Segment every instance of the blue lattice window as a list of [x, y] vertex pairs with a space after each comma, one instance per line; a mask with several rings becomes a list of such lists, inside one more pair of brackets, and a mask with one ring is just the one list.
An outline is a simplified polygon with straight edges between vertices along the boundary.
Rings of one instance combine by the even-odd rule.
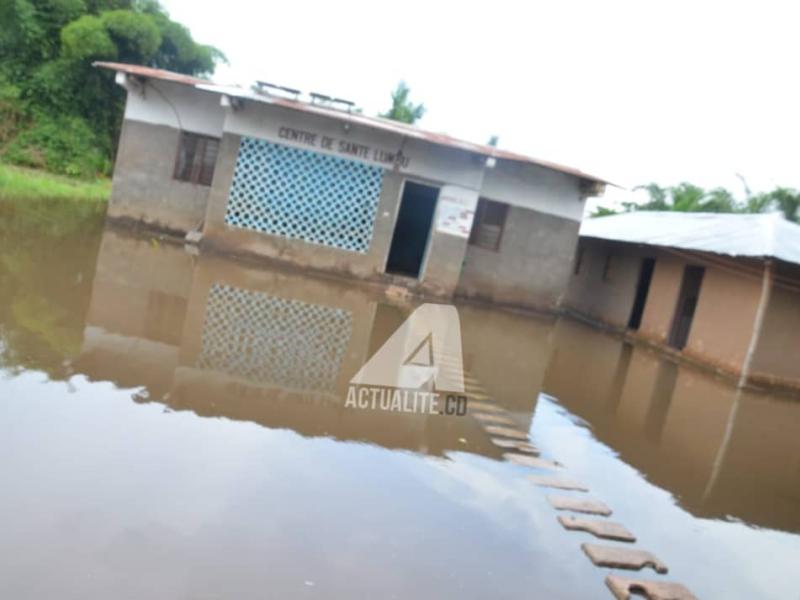
[[242, 137], [229, 198], [225, 221], [229, 225], [362, 253], [366, 252], [371, 242], [376, 211], [382, 183], [382, 168], [358, 162], [247, 137]]
[[258, 383], [305, 391], [328, 392], [334, 391], [344, 354], [352, 333], [352, 314], [346, 310], [277, 297], [262, 293], [214, 283], [209, 292], [202, 338], [202, 348], [196, 362], [198, 368], [217, 371]]

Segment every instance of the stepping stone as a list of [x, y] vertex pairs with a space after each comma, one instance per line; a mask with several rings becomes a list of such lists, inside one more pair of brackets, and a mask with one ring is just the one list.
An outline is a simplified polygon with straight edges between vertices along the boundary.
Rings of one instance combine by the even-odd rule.
[[608, 587], [617, 600], [633, 600], [633, 593], [642, 594], [648, 600], [699, 600], [686, 587], [679, 583], [630, 579], [616, 575], [608, 575], [605, 580]]
[[484, 428], [490, 434], [503, 437], [508, 437], [526, 441], [528, 440], [528, 434], [517, 429], [503, 426], [489, 425]]
[[651, 553], [647, 551], [622, 547], [584, 543], [581, 547], [594, 564], [601, 567], [620, 568], [624, 569], [639, 570], [646, 567], [650, 567], [660, 574], [668, 573], [668, 567]]
[[501, 414], [497, 413], [492, 414], [488, 413], [474, 413], [474, 418], [482, 422], [487, 423], [491, 423], [511, 426], [515, 426], [516, 424], [513, 420]]
[[551, 505], [558, 510], [567, 510], [575, 512], [605, 516], [612, 515], [612, 510], [604, 503], [596, 500], [586, 499], [568, 496], [558, 496], [548, 495], [547, 498]]
[[584, 485], [574, 480], [567, 478], [558, 476], [536, 475], [531, 475], [527, 478], [539, 486], [559, 489], [586, 492], [590, 491]]
[[616, 522], [594, 519], [590, 519], [569, 515], [559, 515], [558, 520], [565, 529], [584, 531], [590, 533], [596, 537], [606, 539], [628, 542], [636, 542], [635, 536], [622, 525]]
[[535, 468], [551, 469], [561, 467], [560, 463], [553, 461], [539, 458], [533, 456], [514, 453], [504, 453], [503, 458], [518, 465]]
[[491, 437], [491, 441], [495, 446], [506, 449], [514, 449], [522, 452], [526, 452], [531, 454], [538, 455], [540, 451], [532, 444], [524, 441], [501, 438], [497, 438]]

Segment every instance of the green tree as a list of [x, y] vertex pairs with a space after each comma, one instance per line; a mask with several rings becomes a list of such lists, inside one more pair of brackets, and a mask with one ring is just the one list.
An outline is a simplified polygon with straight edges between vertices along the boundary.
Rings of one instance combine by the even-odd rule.
[[0, 0], [0, 115], [4, 123], [0, 127], [0, 156], [9, 161], [73, 175], [91, 175], [110, 170], [124, 108], [124, 91], [114, 84], [113, 74], [93, 68], [90, 64], [96, 60], [112, 60], [146, 65], [198, 76], [209, 75], [224, 57], [216, 48], [196, 43], [187, 28], [172, 20], [156, 0]]
[[762, 203], [769, 208], [774, 208], [781, 211], [786, 219], [795, 222], [800, 221], [800, 192], [791, 188], [781, 187], [777, 187], [773, 191], [760, 195], [756, 197], [756, 202]]
[[[100, 59], [117, 59], [117, 48], [112, 39], [101, 18], [93, 15], [85, 15], [63, 27], [60, 33], [61, 41], [61, 55], [68, 60], [82, 61]], [[53, 75], [48, 79], [57, 80]]]
[[687, 182], [683, 182], [675, 186], [663, 187], [655, 183], [638, 186], [633, 189], [646, 191], [649, 199], [644, 202], [624, 202], [620, 211], [599, 205], [591, 216], [596, 217], [612, 215], [620, 212], [645, 211], [711, 212], [724, 213], [760, 213], [772, 211], [781, 211], [786, 219], [795, 222], [800, 221], [800, 192], [790, 188], [778, 187], [769, 192], [753, 194], [742, 177], [745, 194], [744, 200], [740, 201], [727, 189], [719, 187], [708, 190]]
[[413, 124], [425, 114], [425, 108], [423, 104], [413, 104], [409, 98], [410, 94], [410, 89], [404, 81], [400, 81], [395, 89], [391, 94], [392, 104], [391, 108], [385, 113], [380, 114], [382, 117], [406, 123]]

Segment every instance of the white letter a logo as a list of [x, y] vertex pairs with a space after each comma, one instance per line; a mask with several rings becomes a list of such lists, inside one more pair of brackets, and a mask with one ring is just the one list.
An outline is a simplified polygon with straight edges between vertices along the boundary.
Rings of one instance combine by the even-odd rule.
[[464, 393], [460, 321], [455, 307], [441, 304], [424, 304], [417, 308], [358, 372], [351, 380], [351, 384], [416, 389], [427, 387], [432, 383], [435, 391]]

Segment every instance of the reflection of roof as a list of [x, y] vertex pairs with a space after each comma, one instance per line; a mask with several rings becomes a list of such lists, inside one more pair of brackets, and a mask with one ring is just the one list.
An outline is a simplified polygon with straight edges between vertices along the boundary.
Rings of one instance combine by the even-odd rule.
[[445, 134], [426, 131], [415, 126], [383, 118], [367, 116], [362, 114], [273, 95], [260, 94], [239, 86], [219, 85], [212, 82], [164, 70], [130, 64], [109, 62], [94, 62], [93, 66], [110, 69], [141, 77], [164, 80], [193, 86], [200, 89], [258, 102], [281, 106], [291, 109], [329, 117], [368, 127], [422, 140], [435, 144], [502, 159], [533, 164], [590, 181], [602, 183], [611, 183], [573, 168], [485, 145], [461, 140]]
[[800, 265], [800, 226], [784, 219], [780, 213], [754, 214], [687, 213], [673, 212], [639, 211], [609, 216], [584, 219], [580, 231], [581, 237], [594, 238], [715, 253], [732, 256], [774, 258]]

